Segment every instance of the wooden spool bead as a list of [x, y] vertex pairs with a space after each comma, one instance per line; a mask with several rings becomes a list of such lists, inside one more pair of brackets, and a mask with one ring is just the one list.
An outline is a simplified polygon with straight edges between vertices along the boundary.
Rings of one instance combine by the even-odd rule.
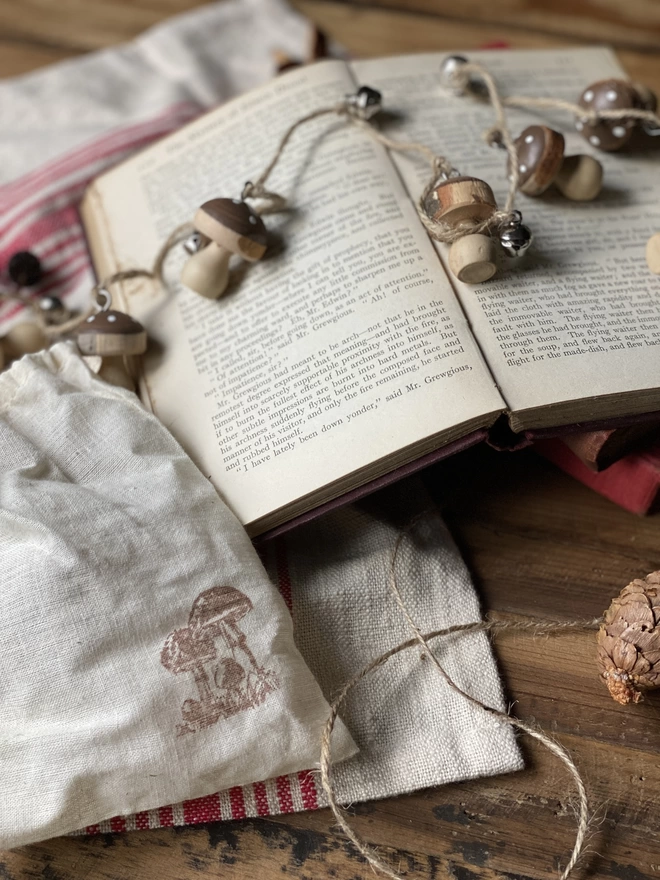
[[114, 356], [137, 355], [144, 353], [147, 347], [147, 334], [142, 325], [123, 312], [112, 310], [100, 311], [86, 319], [77, 329], [77, 343], [81, 352], [86, 355]]
[[259, 260], [265, 252], [267, 244], [267, 230], [261, 218], [241, 199], [217, 198], [206, 202], [198, 209], [193, 222], [196, 229], [210, 240], [206, 246], [190, 257], [183, 268], [181, 279], [184, 284], [205, 298], [216, 299], [225, 292], [229, 277], [229, 262], [232, 254], [236, 254], [245, 260], [252, 262]]
[[474, 177], [457, 176], [448, 178], [440, 183], [428, 196], [425, 203], [426, 210], [431, 219], [453, 226], [469, 223], [477, 224], [487, 220], [498, 210], [493, 192], [487, 183]]
[[476, 284], [490, 279], [497, 270], [497, 248], [494, 241], [487, 235], [481, 234], [469, 234], [452, 243], [449, 252], [448, 261], [450, 269], [459, 281], [469, 284]]
[[28, 321], [15, 324], [7, 333], [3, 340], [4, 352], [9, 360], [16, 359], [26, 354], [35, 353], [47, 347], [47, 340], [42, 328], [35, 322]]
[[538, 196], [554, 184], [565, 197], [577, 201], [587, 201], [596, 197], [601, 190], [603, 172], [601, 164], [590, 155], [564, 156], [565, 141], [562, 134], [544, 125], [531, 125], [523, 131], [514, 143], [518, 157], [519, 189], [528, 196]]
[[[636, 109], [642, 108], [644, 99], [630, 82], [617, 79], [607, 79], [596, 82], [585, 89], [578, 101], [580, 106], [593, 111]], [[576, 128], [591, 145], [605, 151], [616, 151], [625, 145], [630, 138], [636, 123], [634, 119], [602, 119], [593, 124], [584, 119], [576, 119]]]
[[646, 247], [646, 261], [649, 269], [653, 274], [660, 275], [660, 233], [656, 233], [649, 238]]

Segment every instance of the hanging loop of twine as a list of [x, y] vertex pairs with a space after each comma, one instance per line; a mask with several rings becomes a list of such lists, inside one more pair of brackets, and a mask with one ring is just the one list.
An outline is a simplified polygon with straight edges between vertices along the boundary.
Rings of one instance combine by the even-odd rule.
[[487, 620], [453, 626], [423, 634], [413, 619], [399, 590], [396, 574], [396, 562], [403, 542], [413, 527], [425, 514], [420, 514], [398, 536], [391, 556], [388, 581], [389, 587], [414, 637], [399, 644], [375, 658], [346, 683], [330, 706], [330, 714], [322, 734], [320, 764], [321, 784], [337, 824], [355, 847], [371, 866], [394, 880], [405, 880], [402, 876], [383, 861], [376, 851], [362, 840], [349, 823], [347, 815], [337, 802], [332, 782], [331, 760], [331, 736], [341, 705], [354, 687], [396, 655], [415, 646], [421, 646], [448, 687], [479, 710], [501, 723], [523, 732], [536, 740], [564, 764], [576, 787], [578, 798], [577, 825], [574, 844], [569, 858], [559, 880], [568, 880], [583, 852], [590, 819], [588, 795], [580, 772], [566, 749], [538, 728], [514, 718], [500, 710], [485, 704], [462, 689], [449, 675], [440, 663], [429, 642], [434, 639], [451, 635], [504, 630], [524, 631], [539, 635], [594, 631], [601, 625], [602, 618], [580, 621], [554, 622], [539, 620]]

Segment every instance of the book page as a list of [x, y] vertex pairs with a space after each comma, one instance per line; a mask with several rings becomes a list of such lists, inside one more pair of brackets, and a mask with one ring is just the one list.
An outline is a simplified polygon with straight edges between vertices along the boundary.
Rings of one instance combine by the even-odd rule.
[[[244, 524], [260, 529], [279, 520], [272, 514], [302, 499], [297, 511], [318, 504], [323, 487], [333, 486], [327, 499], [492, 421], [504, 406], [432, 245], [385, 150], [356, 126], [328, 115], [297, 130], [267, 186], [289, 197], [292, 211], [264, 218], [277, 243], [259, 264], [233, 264], [231, 289], [220, 301], [209, 301], [180, 286], [177, 280], [185, 255], [180, 248], [166, 264], [172, 292], [167, 298], [149, 282], [132, 282], [127, 307], [147, 327], [152, 344], [145, 362], [146, 385], [152, 408], [206, 473]], [[160, 243], [179, 223], [191, 219], [199, 203], [216, 196], [239, 197], [244, 181], [256, 178], [271, 159], [288, 125], [312, 110], [334, 104], [356, 86], [344, 62], [325, 62], [287, 74], [265, 87], [213, 112], [97, 181], [86, 201], [85, 216], [100, 214], [92, 245], [103, 270], [149, 265]]]
[[[643, 251], [650, 235], [660, 229], [660, 138], [650, 138], [617, 154], [597, 151], [575, 131], [572, 118], [565, 114], [547, 113], [542, 116], [511, 110], [507, 113], [514, 138], [529, 124], [541, 122], [562, 131], [566, 139], [566, 155], [591, 152], [604, 166], [604, 190], [594, 202], [570, 202], [553, 189], [534, 199], [519, 193], [516, 204], [536, 237], [531, 250], [520, 260], [503, 259], [501, 271], [489, 282], [473, 286], [453, 282], [475, 334], [511, 411], [513, 428], [537, 427], [660, 409], [660, 280], [647, 270]], [[383, 91], [387, 107], [402, 114], [399, 122], [386, 128], [388, 135], [421, 140], [446, 157], [463, 173], [487, 180], [502, 206], [506, 197], [506, 151], [486, 147], [481, 134], [495, 122], [491, 107], [474, 99], [453, 96], [441, 87], [439, 71], [443, 56], [429, 54], [353, 63], [358, 80]], [[574, 102], [590, 83], [609, 77], [626, 77], [610, 50], [583, 48], [547, 51], [473, 51], [463, 54], [486, 65], [496, 78], [503, 93], [565, 98]], [[427, 169], [420, 163], [393, 153], [393, 159], [412, 195], [416, 198], [427, 180]], [[438, 244], [439, 253], [446, 259], [447, 247]]]

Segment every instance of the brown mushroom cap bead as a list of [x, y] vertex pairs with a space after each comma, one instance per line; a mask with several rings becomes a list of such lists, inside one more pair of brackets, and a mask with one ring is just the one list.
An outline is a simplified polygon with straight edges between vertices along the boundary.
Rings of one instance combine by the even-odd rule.
[[144, 353], [147, 347], [147, 334], [142, 325], [123, 312], [112, 310], [105, 310], [88, 317], [77, 329], [77, 340], [78, 346], [82, 353], [88, 355], [112, 356], [123, 355], [136, 355]]
[[265, 252], [267, 244], [267, 230], [261, 218], [242, 200], [223, 198], [217, 198], [205, 202], [196, 212], [193, 223], [196, 229], [217, 244], [251, 262], [259, 260]]
[[[608, 79], [596, 82], [584, 90], [578, 101], [579, 105], [587, 109], [597, 111], [635, 109], [641, 106], [642, 100], [632, 84], [624, 80]], [[605, 151], [614, 151], [620, 149], [630, 139], [635, 123], [633, 119], [620, 118], [622, 119], [602, 119], [593, 124], [581, 118], [576, 121], [576, 128], [589, 143]]]
[[564, 138], [562, 134], [546, 126], [540, 125], [531, 125], [524, 130], [514, 142], [518, 156], [519, 188], [523, 193], [532, 196], [540, 195], [552, 184], [559, 171], [564, 158]]

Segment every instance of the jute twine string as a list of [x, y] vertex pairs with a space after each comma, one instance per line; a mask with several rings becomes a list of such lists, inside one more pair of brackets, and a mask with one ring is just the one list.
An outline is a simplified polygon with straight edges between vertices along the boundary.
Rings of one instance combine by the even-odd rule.
[[589, 620], [561, 622], [537, 620], [487, 620], [453, 626], [423, 634], [413, 619], [399, 590], [396, 574], [396, 564], [401, 545], [413, 527], [425, 514], [420, 514], [398, 535], [390, 560], [388, 584], [413, 636], [374, 659], [348, 681], [330, 706], [330, 714], [322, 735], [320, 765], [321, 784], [336, 821], [344, 833], [370, 865], [394, 880], [405, 880], [402, 876], [381, 859], [373, 848], [369, 846], [360, 838], [347, 820], [347, 816], [337, 802], [333, 788], [331, 772], [331, 736], [340, 708], [350, 691], [361, 681], [396, 655], [415, 646], [422, 647], [447, 685], [457, 694], [491, 717], [525, 733], [539, 742], [563, 763], [573, 780], [578, 793], [577, 829], [571, 854], [559, 880], [568, 880], [583, 852], [590, 818], [588, 797], [583, 779], [570, 755], [561, 745], [539, 729], [485, 704], [462, 689], [443, 668], [429, 643], [433, 639], [450, 635], [504, 630], [529, 632], [535, 635], [557, 634], [598, 630], [603, 618]]
[[[417, 204], [419, 216], [432, 238], [449, 244], [469, 233], [481, 232], [508, 225], [514, 220], [513, 206], [518, 183], [517, 161], [512, 163], [513, 172], [504, 210], [496, 212], [486, 221], [476, 224], [448, 225], [429, 216], [426, 206], [426, 199], [440, 180], [459, 173], [446, 157], [437, 155], [424, 144], [412, 141], [398, 141], [381, 133], [362, 117], [358, 109], [345, 100], [328, 107], [318, 109], [299, 118], [285, 131], [270, 162], [256, 180], [245, 182], [240, 198], [258, 201], [254, 211], [262, 215], [284, 211], [288, 204], [286, 197], [266, 188], [266, 184], [296, 130], [308, 122], [327, 115], [337, 115], [358, 126], [374, 140], [386, 148], [395, 152], [416, 154], [424, 158], [431, 168], [431, 175]], [[93, 304], [84, 312], [60, 324], [49, 324], [35, 302], [22, 297], [0, 292], [0, 298], [9, 299], [32, 309], [38, 322], [47, 338], [54, 339], [70, 333], [96, 312], [99, 295], [103, 292], [109, 295], [109, 288], [114, 284], [140, 277], [156, 280], [164, 287], [164, 265], [169, 252], [195, 231], [191, 223], [186, 223], [173, 230], [159, 250], [151, 269], [129, 269], [116, 272], [98, 282], [92, 289]], [[498, 131], [510, 155], [515, 157], [515, 150], [496, 83], [486, 69], [477, 64], [469, 64], [464, 69], [479, 75], [487, 86], [492, 104], [496, 111]]]

